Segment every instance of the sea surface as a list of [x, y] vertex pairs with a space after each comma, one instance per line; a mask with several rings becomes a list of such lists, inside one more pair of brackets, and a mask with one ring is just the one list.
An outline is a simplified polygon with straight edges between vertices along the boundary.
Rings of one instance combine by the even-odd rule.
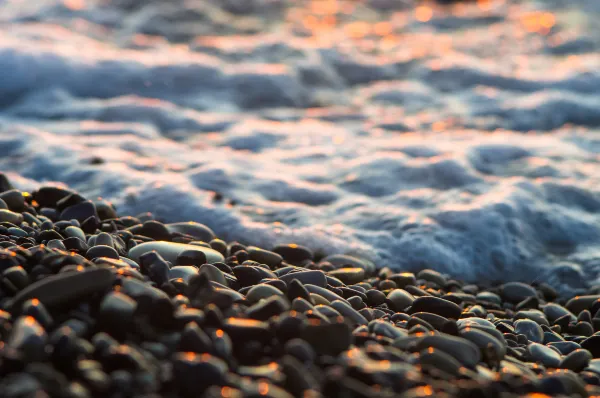
[[89, 196], [109, 198], [123, 215], [153, 212], [159, 220], [171, 222], [193, 220], [207, 224], [222, 238], [265, 247], [292, 242], [309, 246], [320, 254], [349, 253], [397, 270], [435, 269], [470, 281], [493, 282], [513, 280], [549, 283], [568, 294], [600, 282], [600, 0], [474, 1], [445, 5], [424, 1], [394, 0], [159, 0], [0, 0], [0, 167], [20, 189], [34, 189], [41, 184], [64, 184]]

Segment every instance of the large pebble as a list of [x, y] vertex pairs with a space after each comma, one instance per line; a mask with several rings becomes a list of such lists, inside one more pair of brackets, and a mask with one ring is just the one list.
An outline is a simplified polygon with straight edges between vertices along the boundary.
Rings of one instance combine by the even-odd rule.
[[210, 228], [205, 225], [195, 222], [179, 222], [165, 225], [167, 229], [170, 233], [178, 233], [182, 234], [189, 235], [200, 241], [208, 242], [215, 238], [215, 234]]
[[560, 364], [561, 360], [561, 355], [553, 349], [541, 344], [531, 342], [527, 347], [530, 354], [535, 361], [547, 367], [557, 368]]
[[521, 282], [509, 282], [500, 286], [499, 291], [501, 297], [506, 300], [513, 303], [518, 303], [524, 300], [529, 297], [536, 297], [537, 293], [535, 289], [531, 286]]
[[566, 303], [565, 308], [574, 314], [578, 314], [584, 310], [590, 310], [593, 304], [599, 299], [600, 299], [600, 295], [585, 295], [583, 296], [577, 296], [572, 298]]
[[544, 336], [543, 330], [540, 325], [533, 321], [528, 319], [517, 320], [514, 324], [516, 334], [524, 334], [530, 342], [542, 343]]
[[25, 316], [17, 319], [13, 327], [10, 335], [6, 344], [8, 348], [13, 349], [20, 353], [25, 363], [40, 360], [45, 357], [45, 346], [47, 339], [46, 333], [42, 326], [31, 316]]
[[284, 260], [288, 263], [297, 265], [301, 264], [306, 261], [313, 259], [313, 253], [310, 249], [300, 245], [294, 244], [287, 244], [285, 245], [278, 245], [274, 247], [272, 251], [282, 256]]
[[130, 249], [127, 256], [139, 263], [139, 258], [145, 253], [152, 251], [156, 251], [158, 253], [167, 261], [176, 264], [178, 255], [185, 251], [192, 251], [194, 250], [203, 252], [206, 256], [207, 262], [212, 263], [221, 262], [225, 261], [223, 255], [213, 249], [200, 246], [169, 242], [159, 241], [142, 243]]
[[429, 312], [448, 318], [459, 319], [463, 309], [456, 304], [450, 301], [441, 298], [424, 296], [425, 297], [417, 297], [412, 304], [408, 313], [413, 314], [419, 312]]
[[387, 300], [391, 307], [397, 312], [403, 311], [407, 308], [412, 305], [416, 298], [413, 295], [402, 289], [393, 289], [387, 296]]
[[291, 272], [280, 277], [279, 279], [283, 281], [289, 285], [295, 279], [304, 284], [309, 284], [317, 286], [324, 288], [327, 286], [327, 280], [325, 275], [322, 271], [316, 270], [307, 270], [305, 271], [295, 272]]
[[419, 340], [415, 348], [420, 351], [432, 347], [443, 351], [450, 355], [467, 367], [473, 368], [481, 361], [481, 352], [478, 346], [466, 339], [461, 337], [457, 337], [445, 334], [439, 334], [437, 335], [428, 335]]
[[592, 359], [592, 354], [588, 351], [584, 349], [577, 349], [572, 352], [563, 358], [559, 366], [560, 368], [567, 369], [571, 370], [575, 372], [579, 372], [586, 368]]
[[334, 254], [336, 255], [330, 255], [326, 257], [321, 261], [325, 262], [329, 262], [337, 268], [350, 267], [356, 267], [364, 269], [367, 274], [369, 274], [375, 271], [375, 264], [365, 259], [361, 259], [348, 255]]
[[336, 270], [330, 271], [328, 274], [337, 278], [347, 285], [355, 284], [361, 282], [364, 278], [365, 274], [365, 270], [361, 268], [341, 268]]
[[32, 284], [22, 290], [11, 300], [10, 305], [12, 310], [17, 310], [23, 302], [36, 297], [46, 308], [71, 302], [75, 302], [80, 298], [104, 291], [110, 288], [115, 280], [115, 275], [108, 269], [100, 268], [77, 272], [62, 273], [55, 276], [50, 276]]
[[0, 222], [8, 222], [16, 225], [20, 225], [23, 221], [23, 217], [21, 214], [13, 212], [9, 210], [5, 209], [0, 209]]
[[173, 373], [176, 383], [176, 387], [184, 397], [196, 397], [200, 395], [210, 386], [223, 384], [228, 367], [226, 363], [222, 360], [209, 354], [200, 354], [189, 352], [184, 353], [179, 353], [175, 354], [173, 365]]
[[279, 266], [283, 260], [282, 256], [274, 252], [269, 251], [256, 247], [251, 246], [247, 248], [249, 259], [260, 263], [265, 264], [272, 268]]

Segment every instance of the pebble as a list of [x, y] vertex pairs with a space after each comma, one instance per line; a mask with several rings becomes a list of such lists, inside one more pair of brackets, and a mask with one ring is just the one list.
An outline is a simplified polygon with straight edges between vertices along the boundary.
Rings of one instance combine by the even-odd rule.
[[80, 297], [107, 290], [111, 287], [115, 278], [113, 273], [107, 269], [99, 268], [97, 269], [91, 269], [81, 272], [69, 273], [65, 273], [43, 279], [30, 285], [18, 293], [10, 302], [9, 307], [13, 310], [17, 310], [21, 304], [30, 299], [36, 298], [47, 308], [78, 300]]
[[195, 397], [202, 394], [208, 387], [216, 385], [223, 385], [228, 368], [225, 361], [206, 353], [200, 354], [189, 352], [177, 353], [174, 358], [173, 365], [173, 374], [177, 388], [184, 397]]
[[429, 269], [424, 269], [417, 273], [416, 278], [432, 282], [441, 287], [444, 287], [447, 283], [447, 278], [437, 271]]
[[450, 355], [468, 368], [473, 368], [482, 360], [481, 352], [478, 346], [472, 342], [464, 338], [443, 334], [438, 335], [427, 335], [418, 341], [415, 347], [416, 350], [421, 351], [430, 348], [438, 349]]
[[551, 348], [546, 346], [542, 344], [534, 343], [530, 343], [527, 345], [527, 349], [531, 355], [532, 358], [536, 361], [547, 367], [554, 368], [559, 368], [561, 360], [561, 355]]
[[300, 265], [307, 261], [313, 260], [314, 256], [313, 252], [308, 248], [300, 245], [294, 244], [287, 244], [283, 245], [277, 245], [271, 250], [275, 253], [279, 254], [287, 263], [296, 265]]
[[516, 333], [521, 334], [527, 337], [528, 341], [538, 343], [543, 343], [544, 335], [543, 329], [536, 322], [526, 319], [517, 320], [514, 324], [515, 330]]
[[387, 301], [392, 308], [397, 312], [401, 312], [405, 310], [414, 303], [415, 299], [413, 295], [402, 289], [393, 289], [387, 296]]
[[289, 285], [293, 280], [297, 280], [303, 284], [308, 284], [325, 288], [327, 285], [327, 280], [325, 275], [322, 271], [316, 270], [307, 270], [305, 271], [295, 272], [291, 272], [280, 277], [279, 279], [285, 282]]
[[248, 255], [250, 260], [256, 261], [262, 264], [265, 264], [272, 268], [275, 268], [279, 266], [283, 260], [282, 256], [274, 252], [269, 251], [256, 247], [251, 246], [247, 248]]
[[75, 204], [66, 208], [61, 212], [60, 217], [61, 220], [68, 220], [75, 219], [81, 223], [90, 217], [99, 218], [94, 203], [90, 201], [85, 201], [80, 203]]
[[246, 299], [251, 303], [255, 303], [262, 299], [268, 298], [272, 296], [276, 296], [285, 297], [283, 293], [278, 289], [272, 286], [265, 284], [259, 284], [254, 286], [250, 289], [246, 295]]
[[195, 222], [180, 222], [167, 224], [165, 226], [169, 233], [178, 233], [191, 236], [200, 241], [209, 242], [215, 238], [215, 234], [210, 228], [205, 225]]
[[365, 270], [366, 274], [372, 274], [375, 270], [375, 265], [371, 262], [365, 259], [360, 259], [349, 255], [333, 254], [335, 255], [330, 255], [324, 258], [321, 262], [327, 262], [333, 265], [337, 268], [343, 268], [348, 267], [357, 268], [361, 268]]
[[588, 351], [584, 349], [576, 349], [563, 358], [559, 366], [560, 368], [567, 369], [571, 370], [575, 372], [579, 372], [586, 368], [592, 359], [592, 354]]
[[572, 298], [565, 304], [565, 308], [569, 311], [574, 314], [578, 314], [582, 311], [591, 309], [594, 303], [595, 303], [600, 299], [600, 295], [585, 295], [581, 296], [577, 296]]
[[365, 275], [365, 270], [361, 268], [341, 268], [336, 270], [330, 271], [328, 274], [337, 278], [344, 283], [348, 285], [356, 284], [360, 282], [364, 279]]
[[419, 312], [428, 312], [448, 318], [459, 319], [462, 309], [456, 304], [450, 301], [435, 297], [429, 297], [426, 296], [422, 297], [417, 297], [410, 306], [409, 314], [413, 314]]
[[129, 250], [128, 257], [138, 262], [141, 255], [151, 251], [155, 251], [161, 255], [166, 261], [176, 264], [178, 255], [185, 251], [200, 251], [204, 253], [208, 263], [222, 262], [225, 260], [222, 254], [212, 249], [203, 247], [171, 242], [154, 241], [142, 243]]
[[25, 363], [39, 361], [43, 360], [46, 354], [45, 347], [47, 340], [47, 335], [43, 327], [31, 316], [24, 316], [17, 319], [14, 324], [7, 340], [6, 347], [10, 350], [14, 350], [20, 359]]
[[500, 286], [499, 291], [500, 296], [505, 300], [514, 303], [518, 303], [530, 297], [536, 297], [537, 293], [535, 289], [528, 285], [521, 282], [510, 282], [504, 284]]
[[0, 209], [0, 222], [7, 222], [16, 225], [22, 224], [20, 223], [23, 222], [23, 217], [21, 214], [13, 212], [9, 210], [5, 209]]

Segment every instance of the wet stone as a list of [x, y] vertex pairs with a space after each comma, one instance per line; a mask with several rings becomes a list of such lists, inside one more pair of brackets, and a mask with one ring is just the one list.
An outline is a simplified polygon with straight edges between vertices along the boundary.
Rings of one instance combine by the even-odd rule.
[[543, 343], [544, 333], [542, 329], [536, 322], [526, 319], [522, 319], [514, 322], [515, 332], [521, 334], [527, 337], [528, 341], [538, 343]]
[[561, 355], [551, 348], [541, 344], [535, 343], [530, 343], [527, 348], [530, 354], [535, 361], [547, 367], [558, 368], [561, 362]]
[[314, 256], [311, 250], [303, 246], [295, 244], [287, 244], [285, 245], [279, 245], [275, 246], [272, 250], [273, 252], [278, 254], [288, 263], [296, 265], [299, 265], [308, 260], [312, 260]]
[[314, 321], [314, 323], [309, 323], [303, 331], [302, 334], [302, 339], [309, 343], [319, 355], [330, 355], [335, 356], [348, 349], [352, 341], [352, 335], [350, 327], [344, 323], [339, 323], [323, 324], [322, 322]]
[[332, 264], [337, 268], [352, 267], [363, 268], [368, 275], [375, 271], [375, 265], [367, 260], [357, 258], [352, 256], [336, 254], [325, 257], [321, 262], [327, 262]]
[[17, 225], [21, 224], [22, 221], [23, 223], [23, 217], [21, 214], [13, 212], [9, 210], [5, 209], [0, 209], [0, 222], [8, 222]]
[[573, 351], [563, 358], [559, 366], [560, 368], [567, 369], [571, 370], [575, 372], [579, 372], [586, 368], [592, 359], [592, 354], [588, 351], [584, 349], [578, 349]]
[[572, 298], [565, 304], [565, 308], [575, 315], [579, 314], [582, 310], [590, 310], [595, 302], [596, 302], [600, 299], [600, 295], [585, 295], [583, 296], [579, 296]]
[[413, 295], [402, 289], [393, 289], [387, 296], [387, 301], [394, 310], [398, 312], [403, 311], [414, 303], [415, 299]]
[[413, 314], [417, 312], [429, 312], [448, 318], [459, 319], [463, 309], [456, 304], [450, 301], [435, 297], [417, 297], [412, 304], [408, 313]]
[[520, 302], [524, 300], [529, 297], [536, 297], [537, 293], [535, 289], [529, 285], [521, 282], [510, 282], [504, 284], [500, 286], [499, 291], [500, 296], [504, 299], [515, 304]]
[[222, 385], [228, 368], [227, 364], [222, 360], [209, 354], [199, 354], [186, 352], [188, 353], [176, 353], [173, 364], [173, 373], [177, 387], [182, 395], [188, 397], [195, 397], [203, 393], [209, 387], [213, 385]]
[[88, 259], [92, 260], [99, 257], [105, 257], [114, 259], [118, 260], [120, 258], [118, 253], [113, 247], [109, 246], [101, 245], [97, 245], [87, 250], [85, 254]]
[[316, 270], [306, 270], [308, 271], [292, 272], [287, 274], [280, 277], [279, 279], [285, 282], [289, 285], [294, 279], [298, 280], [303, 284], [309, 284], [317, 286], [324, 288], [327, 286], [327, 281], [325, 275], [322, 271]]
[[83, 272], [65, 273], [43, 279], [30, 285], [26, 288], [22, 290], [11, 300], [10, 305], [13, 310], [18, 309], [26, 301], [35, 297], [48, 308], [74, 301], [84, 296], [99, 292], [105, 291], [111, 287], [115, 278], [111, 270], [98, 268], [100, 269], [91, 269]]
[[45, 356], [45, 347], [47, 340], [47, 334], [43, 327], [31, 316], [25, 316], [17, 319], [14, 324], [6, 345], [8, 349], [15, 350], [18, 356], [25, 362], [30, 362], [41, 361]]
[[432, 282], [441, 287], [445, 286], [447, 282], [447, 278], [437, 271], [429, 269], [426, 269], [421, 271], [416, 275], [417, 279], [420, 279]]
[[478, 346], [465, 338], [452, 336], [444, 334], [438, 335], [429, 335], [424, 337], [418, 341], [416, 348], [420, 351], [430, 347], [443, 351], [450, 355], [467, 367], [472, 368], [481, 360], [481, 352]]
[[90, 217], [98, 218], [95, 206], [92, 201], [86, 201], [68, 207], [63, 210], [60, 215], [60, 220], [68, 220], [75, 219], [80, 222], [84, 221]]
[[166, 224], [166, 228], [169, 233], [177, 233], [191, 236], [200, 241], [209, 242], [215, 238], [215, 234], [210, 228], [205, 225], [195, 222], [180, 222], [174, 223]]
[[402, 289], [406, 287], [407, 286], [413, 286], [417, 284], [416, 278], [414, 274], [412, 273], [406, 272], [408, 273], [401, 273], [393, 274], [388, 277], [388, 279], [393, 281], [395, 282], [397, 287]]
[[361, 282], [364, 279], [365, 273], [364, 269], [360, 268], [341, 268], [336, 270], [329, 272], [329, 275], [336, 277], [344, 283], [350, 285]]
[[198, 246], [195, 246], [170, 242], [146, 242], [138, 245], [129, 250], [128, 256], [135, 261], [139, 261], [140, 256], [145, 253], [152, 251], [158, 252], [165, 260], [175, 264], [177, 263], [177, 256], [183, 252], [188, 250], [195, 251], [202, 251], [206, 256], [208, 263], [219, 262], [225, 261], [224, 260], [223, 256], [218, 252], [212, 249]]
[[250, 260], [256, 261], [262, 264], [265, 264], [272, 268], [279, 266], [283, 260], [282, 256], [274, 252], [269, 251], [256, 247], [251, 246], [247, 248], [248, 255]]

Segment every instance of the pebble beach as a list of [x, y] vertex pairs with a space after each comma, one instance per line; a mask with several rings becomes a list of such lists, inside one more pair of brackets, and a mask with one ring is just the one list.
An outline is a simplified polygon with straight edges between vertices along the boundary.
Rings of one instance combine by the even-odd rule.
[[131, 0], [0, 0], [0, 398], [308, 397], [600, 397], [600, 72], [600, 4], [595, 0], [488, 0], [466, 1], [360, 0], [173, 0], [168, 2]]

